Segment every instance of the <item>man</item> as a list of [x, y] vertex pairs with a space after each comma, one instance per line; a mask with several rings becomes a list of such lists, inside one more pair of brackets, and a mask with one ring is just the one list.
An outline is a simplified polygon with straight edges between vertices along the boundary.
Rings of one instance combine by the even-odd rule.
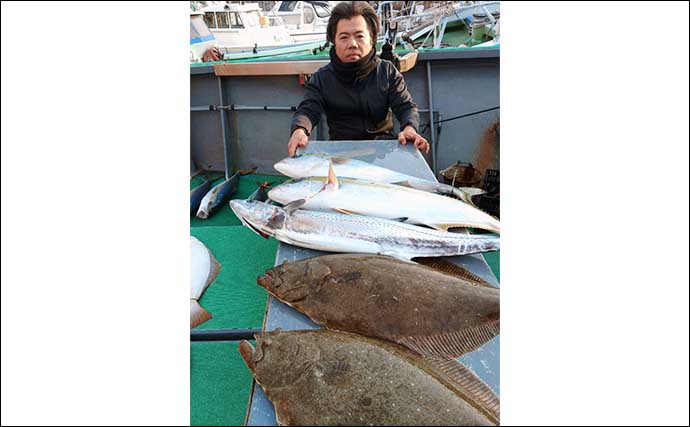
[[340, 2], [332, 11], [327, 28], [327, 37], [333, 46], [330, 51], [331, 63], [317, 70], [306, 85], [307, 93], [294, 114], [291, 125], [291, 134], [288, 144], [289, 156], [295, 155], [297, 148], [307, 146], [310, 133], [317, 124], [322, 112], [326, 112], [331, 140], [394, 139], [392, 113], [396, 115], [402, 129], [397, 138], [401, 144], [412, 143], [419, 149], [428, 152], [429, 143], [417, 133], [419, 118], [416, 105], [412, 100], [402, 76], [390, 62], [377, 58], [375, 48], [379, 26], [378, 18], [373, 8], [363, 1]]

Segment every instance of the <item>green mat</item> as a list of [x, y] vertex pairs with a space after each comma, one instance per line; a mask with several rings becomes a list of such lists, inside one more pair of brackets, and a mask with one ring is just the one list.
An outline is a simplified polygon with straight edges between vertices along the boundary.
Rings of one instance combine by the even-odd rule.
[[[236, 193], [231, 197], [234, 199], [243, 199], [248, 197], [258, 188], [257, 181], [262, 183], [265, 181], [276, 185], [289, 179], [284, 176], [260, 175], [249, 174], [251, 175], [241, 176]], [[242, 224], [227, 205], [221, 208], [218, 212], [209, 218], [204, 220], [200, 219], [195, 216], [190, 216], [190, 224], [191, 228], [198, 227], [233, 226]], [[224, 177], [224, 173], [203, 173], [194, 177], [190, 183], [190, 191], [200, 185], [206, 178], [210, 178], [214, 180], [211, 184], [219, 184]]]
[[191, 229], [191, 234], [205, 244], [221, 265], [220, 272], [214, 281], [206, 290], [199, 302], [214, 317], [195, 329], [245, 328], [258, 328], [262, 327], [268, 293], [256, 283], [256, 278], [274, 265], [278, 242], [274, 239], [263, 239], [244, 226], [233, 226], [229, 227], [199, 227]]
[[241, 357], [238, 351], [239, 342], [192, 342], [191, 346], [190, 387], [191, 394], [190, 405], [190, 422], [192, 426], [240, 426], [244, 424], [248, 401], [251, 389], [252, 376]]

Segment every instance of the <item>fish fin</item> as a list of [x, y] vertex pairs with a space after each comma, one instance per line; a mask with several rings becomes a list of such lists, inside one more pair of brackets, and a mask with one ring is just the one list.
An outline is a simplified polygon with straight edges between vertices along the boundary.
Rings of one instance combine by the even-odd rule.
[[297, 210], [301, 207], [306, 203], [306, 199], [298, 199], [300, 200], [295, 200], [291, 202], [284, 206], [284, 209], [289, 217], [295, 210]]
[[476, 188], [470, 187], [459, 187], [461, 188], [452, 187], [451, 194], [445, 194], [448, 196], [452, 197], [468, 204], [472, 206], [476, 206], [472, 200], [472, 196], [484, 193], [484, 190]]
[[255, 366], [253, 359], [255, 351], [254, 347], [246, 340], [242, 340], [238, 346], [238, 350], [242, 358], [252, 372], [254, 372]]
[[455, 360], [451, 359], [446, 359], [424, 358], [434, 370], [451, 383], [462, 394], [465, 399], [469, 403], [498, 425], [500, 418], [500, 399], [489, 386], [467, 367]]
[[484, 194], [487, 192], [486, 191], [480, 188], [472, 187], [459, 187], [458, 189], [468, 196], [471, 197], [478, 195]]
[[197, 300], [190, 299], [190, 329], [192, 329], [211, 319], [212, 318], [211, 314], [207, 311], [199, 304]]
[[476, 350], [500, 334], [500, 320], [492, 320], [464, 330], [434, 335], [422, 336], [407, 336], [395, 337], [394, 340], [400, 344], [426, 357], [452, 359], [459, 357], [465, 354]]
[[498, 289], [494, 286], [493, 286], [480, 277], [471, 272], [466, 269], [440, 257], [434, 257], [430, 258], [415, 258], [416, 263], [435, 269], [462, 279], [469, 282], [474, 285], [482, 286], [494, 289]]
[[324, 190], [328, 185], [332, 186], [328, 189], [332, 191], [337, 191], [339, 187], [339, 184], [333, 168], [333, 164], [332, 160], [329, 160], [329, 168], [328, 177], [326, 182], [324, 186]]

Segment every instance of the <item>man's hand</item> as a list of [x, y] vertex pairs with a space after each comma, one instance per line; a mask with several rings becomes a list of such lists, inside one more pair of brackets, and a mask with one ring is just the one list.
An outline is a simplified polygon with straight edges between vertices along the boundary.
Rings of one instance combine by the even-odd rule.
[[303, 128], [297, 128], [292, 134], [288, 143], [288, 153], [290, 157], [294, 156], [298, 147], [307, 147], [309, 139], [305, 132]]
[[429, 145], [426, 139], [422, 137], [417, 133], [413, 127], [408, 125], [404, 129], [403, 131], [399, 133], [398, 138], [400, 144], [405, 145], [408, 141], [413, 143], [420, 151], [429, 152]]

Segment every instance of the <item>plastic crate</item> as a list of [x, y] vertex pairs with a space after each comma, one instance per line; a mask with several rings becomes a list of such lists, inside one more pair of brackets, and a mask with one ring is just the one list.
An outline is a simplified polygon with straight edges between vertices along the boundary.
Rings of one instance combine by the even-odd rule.
[[500, 218], [500, 177], [499, 170], [491, 169], [487, 169], [484, 176], [483, 183], [483, 189], [486, 193], [479, 196], [476, 203], [479, 208], [489, 214], [498, 218]]

